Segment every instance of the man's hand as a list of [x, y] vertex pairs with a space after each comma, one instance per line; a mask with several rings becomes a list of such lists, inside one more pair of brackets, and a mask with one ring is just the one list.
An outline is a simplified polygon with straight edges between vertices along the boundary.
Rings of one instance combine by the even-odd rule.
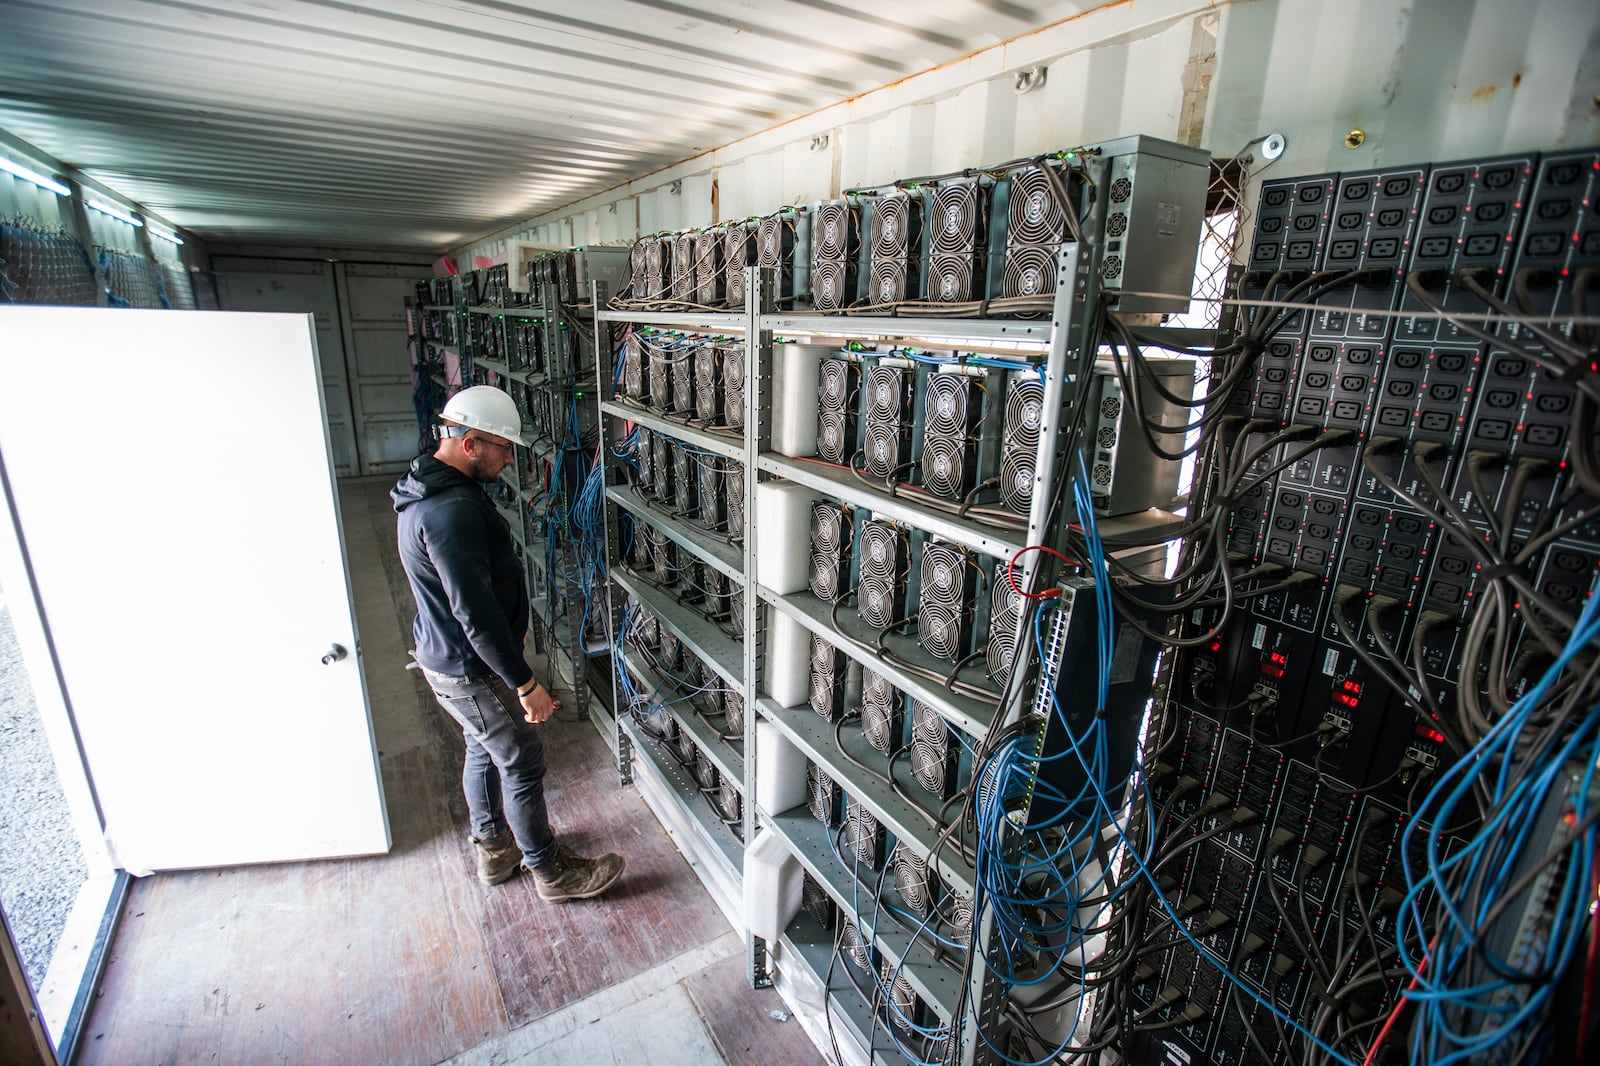
[[530, 692], [520, 697], [520, 701], [526, 721], [531, 724], [540, 724], [548, 720], [562, 705], [541, 683]]

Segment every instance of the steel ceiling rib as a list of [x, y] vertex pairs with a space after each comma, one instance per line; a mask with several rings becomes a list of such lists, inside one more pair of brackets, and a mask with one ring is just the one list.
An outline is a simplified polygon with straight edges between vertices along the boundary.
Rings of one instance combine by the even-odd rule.
[[0, 44], [0, 127], [202, 238], [325, 244], [332, 238], [363, 246], [437, 251], [648, 174], [702, 150], [727, 143], [1092, 7], [1109, 0], [883, 0], [857, 7], [838, 0], [304, 0], [122, 0], [7, 0]]
[[[15, 26], [19, 41], [69, 43], [77, 56], [94, 56], [94, 63], [82, 69], [106, 81], [122, 77], [130, 63], [165, 56], [177, 63], [163, 71], [162, 83], [228, 94], [241, 66], [254, 66], [267, 75], [278, 75], [273, 99], [293, 99], [297, 94], [308, 109], [326, 103], [326, 97], [310, 79], [324, 78], [348, 95], [344, 103], [359, 101], [389, 114], [396, 102], [390, 94], [407, 94], [423, 102], [452, 98], [462, 103], [481, 103], [480, 91], [519, 95], [540, 88], [536, 83], [548, 81], [555, 85], [585, 85], [596, 91], [636, 100], [640, 89], [675, 104], [732, 111], [767, 120], [776, 112], [707, 102], [706, 97], [683, 91], [683, 79], [647, 73], [635, 79], [627, 93], [617, 93], [616, 70], [602, 65], [601, 74], [589, 75], [575, 69], [556, 74], [523, 64], [500, 63], [478, 56], [467, 62], [442, 49], [418, 47], [388, 59], [310, 49], [283, 42], [269, 48], [251, 41], [205, 35], [208, 42], [229, 49], [221, 55], [196, 57], [182, 48], [186, 41], [169, 42], [170, 33], [144, 44], [133, 35], [109, 43], [83, 32], [94, 27], [75, 24], [58, 32], [41, 32], [41, 27]], [[460, 70], [418, 68], [418, 54], [441, 58]], [[581, 106], [593, 96], [555, 91], [553, 95]], [[498, 69], [530, 83], [517, 85], [507, 77], [482, 76]], [[284, 59], [291, 54], [304, 61], [286, 72]], [[752, 95], [748, 87], [726, 90], [736, 95]], [[358, 72], [360, 88], [348, 84]], [[645, 110], [664, 109], [666, 104], [651, 104]], [[372, 72], [382, 72], [389, 77], [379, 80]]]
[[[243, 25], [233, 32], [185, 30], [181, 39], [195, 39], [232, 50], [278, 52], [288, 49], [307, 58], [325, 56], [369, 67], [391, 66], [423, 78], [437, 75], [416, 62], [421, 55], [469, 68], [484, 66], [520, 74], [535, 73], [555, 60], [561, 60], [564, 79], [598, 87], [610, 86], [621, 71], [643, 73], [652, 91], [669, 84], [683, 86], [683, 81], [636, 64], [633, 50], [619, 45], [597, 52], [560, 47], [536, 39], [520, 40], [499, 35], [466, 34], [450, 23], [387, 14], [389, 21], [421, 35], [402, 43], [344, 29], [336, 23], [319, 27], [244, 11], [229, 11], [228, 18]], [[72, 11], [59, 5], [18, 0], [16, 9], [33, 11], [46, 27], [53, 19], [63, 24], [114, 25], [163, 37], [177, 37], [168, 26], [128, 16], [125, 11], [152, 5], [136, 4], [118, 14]], [[702, 70], [697, 80], [706, 86], [739, 95], [767, 95], [803, 105], [809, 97], [798, 93], [755, 93], [750, 80], [735, 80], [755, 73], [783, 81], [799, 81], [794, 72], [775, 69], [730, 70], [730, 79], [708, 76]], [[161, 6], [194, 11], [202, 6], [167, 0]], [[494, 51], [503, 48], [523, 56], [520, 61], [497, 58]], [[317, 8], [333, 11], [347, 10], [349, 5], [321, 2]], [[262, 38], [260, 30], [282, 31], [285, 39]], [[314, 44], [321, 42], [325, 50], [329, 40], [342, 46], [336, 51], [319, 50]], [[848, 91], [849, 86], [825, 85], [828, 90]], [[454, 42], [454, 47], [440, 47], [438, 41]], [[683, 95], [685, 102], [694, 101], [693, 95]], [[106, 43], [124, 44], [121, 38]]]

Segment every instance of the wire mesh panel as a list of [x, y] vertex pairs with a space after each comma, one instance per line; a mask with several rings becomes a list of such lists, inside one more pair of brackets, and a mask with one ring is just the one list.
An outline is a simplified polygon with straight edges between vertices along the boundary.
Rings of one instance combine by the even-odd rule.
[[196, 302], [190, 273], [179, 263], [168, 261], [160, 261], [159, 266], [162, 290], [167, 306], [176, 309], [196, 309]]
[[65, 232], [43, 230], [29, 219], [17, 218], [0, 224], [0, 301], [20, 303], [92, 306], [99, 301], [93, 265], [84, 247]]
[[98, 251], [100, 272], [104, 280], [108, 299], [113, 306], [145, 308], [160, 308], [164, 306], [161, 294], [159, 277], [154, 263], [147, 259], [101, 247]]

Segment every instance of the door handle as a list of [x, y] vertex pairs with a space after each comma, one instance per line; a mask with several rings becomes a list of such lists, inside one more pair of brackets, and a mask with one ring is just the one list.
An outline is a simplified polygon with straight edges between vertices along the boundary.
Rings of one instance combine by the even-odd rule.
[[327, 653], [322, 656], [321, 661], [323, 665], [330, 665], [346, 657], [347, 653], [346, 649], [342, 646], [338, 644], [333, 644]]

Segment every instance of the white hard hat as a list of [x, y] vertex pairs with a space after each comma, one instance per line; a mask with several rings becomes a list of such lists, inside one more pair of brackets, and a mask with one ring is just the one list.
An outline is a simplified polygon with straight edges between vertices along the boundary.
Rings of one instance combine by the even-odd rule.
[[450, 397], [440, 414], [443, 419], [509, 440], [525, 447], [528, 443], [522, 436], [521, 419], [514, 402], [506, 392], [493, 386], [481, 385], [464, 389]]

